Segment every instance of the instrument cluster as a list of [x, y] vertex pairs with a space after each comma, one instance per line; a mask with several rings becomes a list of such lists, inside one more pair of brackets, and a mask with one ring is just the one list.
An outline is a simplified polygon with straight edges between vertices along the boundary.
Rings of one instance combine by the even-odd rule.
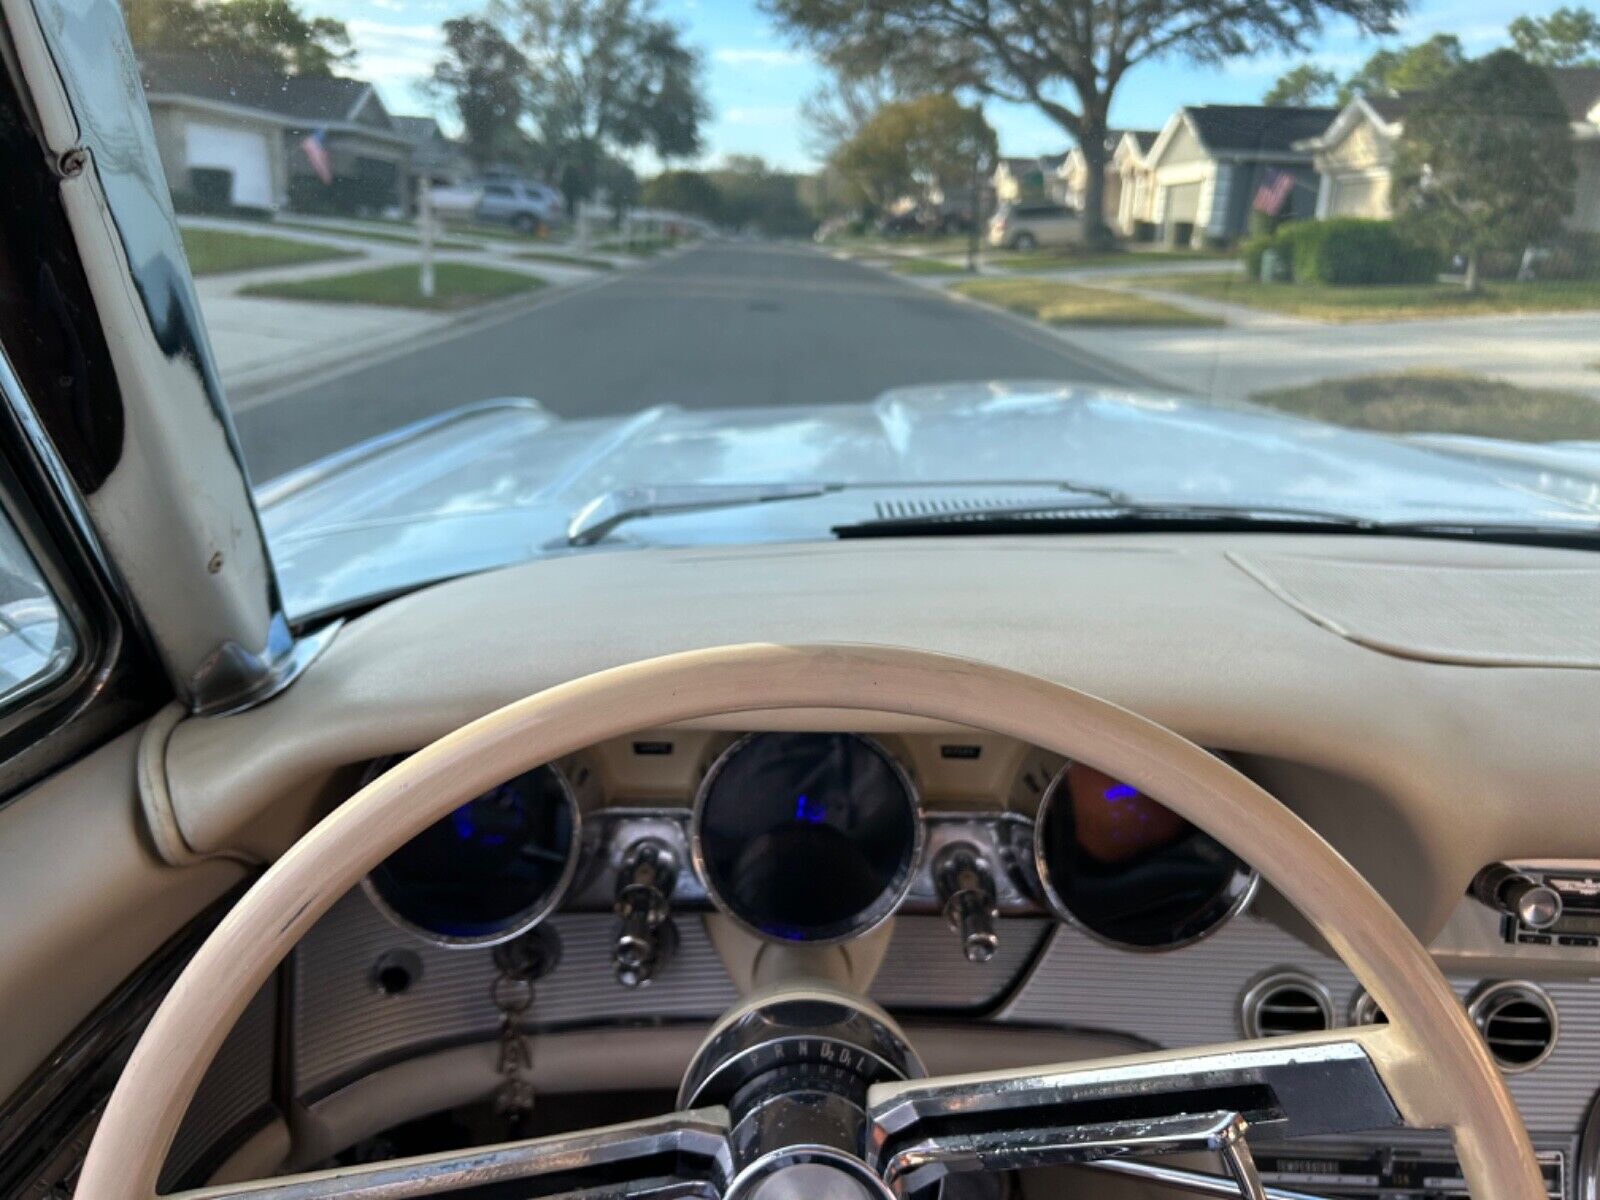
[[[364, 882], [371, 899], [393, 922], [442, 946], [485, 945], [516, 939], [553, 911], [614, 911], [619, 921], [615, 957], [619, 981], [643, 984], [673, 947], [673, 914], [714, 909], [751, 934], [777, 942], [827, 944], [864, 936], [897, 912], [943, 912], [969, 960], [981, 963], [993, 954], [1007, 916], [1048, 914], [1110, 944], [1136, 952], [1184, 946], [1214, 931], [1248, 904], [1259, 880], [1250, 866], [1157, 800], [1089, 766], [1000, 741], [923, 745], [908, 737], [875, 737], [853, 733], [763, 732], [741, 736], [671, 735], [607, 747], [529, 771], [452, 812], [387, 859]], [[664, 759], [680, 752], [693, 760], [663, 774], [692, 785], [673, 794], [630, 795], [627, 769], [611, 769], [607, 755]], [[937, 779], [930, 795], [918, 786], [918, 764]], [[369, 779], [399, 761], [391, 757], [369, 765]], [[952, 779], [988, 780], [963, 790]]]

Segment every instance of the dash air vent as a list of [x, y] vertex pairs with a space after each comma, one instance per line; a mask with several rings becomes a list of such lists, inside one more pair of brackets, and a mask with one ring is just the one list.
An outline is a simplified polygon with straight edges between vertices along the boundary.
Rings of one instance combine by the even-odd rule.
[[1241, 1015], [1245, 1035], [1252, 1038], [1271, 1037], [1324, 1031], [1332, 1026], [1333, 1004], [1326, 988], [1310, 977], [1296, 972], [1280, 972], [1268, 976], [1255, 983], [1245, 994]]
[[1511, 1074], [1531, 1069], [1544, 1061], [1554, 1049], [1558, 1033], [1558, 1017], [1554, 1005], [1543, 990], [1531, 983], [1517, 981], [1491, 984], [1478, 993], [1469, 1004], [1469, 1014], [1482, 1035], [1492, 1056], [1503, 1072]]

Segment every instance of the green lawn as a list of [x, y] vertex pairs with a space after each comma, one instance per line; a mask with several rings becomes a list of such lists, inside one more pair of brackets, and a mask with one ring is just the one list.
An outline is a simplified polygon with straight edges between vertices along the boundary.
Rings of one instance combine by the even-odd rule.
[[[413, 226], [392, 223], [392, 228], [385, 228], [375, 223], [362, 223], [352, 222], [348, 228], [342, 226], [337, 228], [306, 222], [280, 219], [274, 222], [274, 226], [330, 235], [346, 236], [402, 245], [420, 246], [420, 238]], [[435, 239], [434, 246], [438, 250], [475, 251], [486, 249], [482, 243], [445, 237]]]
[[407, 264], [314, 279], [258, 284], [242, 290], [247, 295], [338, 303], [352, 303], [441, 310], [455, 310], [546, 286], [534, 276], [470, 264], [445, 262], [436, 265], [435, 295], [427, 300], [420, 293], [418, 267]]
[[1488, 282], [1474, 295], [1455, 283], [1401, 285], [1343, 286], [1294, 283], [1263, 283], [1238, 275], [1202, 275], [1141, 276], [1136, 285], [1178, 292], [1298, 316], [1340, 322], [1600, 309], [1600, 279], [1566, 281]]
[[600, 270], [615, 270], [616, 264], [607, 259], [591, 257], [551, 250], [527, 250], [516, 253], [515, 257], [521, 259], [552, 262], [556, 264]]
[[1174, 263], [1191, 262], [1225, 262], [1234, 259], [1233, 253], [1226, 251], [1140, 251], [1118, 250], [1095, 252], [1052, 249], [992, 254], [984, 258], [987, 265], [1015, 271], [1056, 271], [1085, 268], [1126, 267], [1157, 272]]
[[913, 276], [930, 276], [962, 274], [967, 270], [965, 263], [933, 258], [900, 256], [888, 261], [889, 269], [898, 274]]
[[1328, 423], [1388, 433], [1423, 432], [1475, 435], [1524, 441], [1600, 439], [1600, 401], [1561, 391], [1529, 389], [1481, 377], [1441, 371], [1368, 375], [1258, 393], [1251, 397], [1255, 403]]
[[1042, 279], [1025, 278], [989, 279], [962, 281], [950, 285], [952, 291], [972, 299], [1023, 314], [1051, 324], [1066, 326], [1181, 326], [1216, 327], [1224, 323], [1212, 317], [1191, 312], [1163, 302], [1121, 292]]
[[295, 239], [214, 229], [181, 228], [181, 237], [192, 273], [198, 276], [357, 257], [355, 253]]

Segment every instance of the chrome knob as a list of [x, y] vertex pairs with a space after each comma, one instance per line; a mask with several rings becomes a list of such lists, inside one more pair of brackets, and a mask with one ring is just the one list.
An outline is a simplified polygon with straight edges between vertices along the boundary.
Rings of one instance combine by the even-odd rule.
[[989, 961], [998, 949], [996, 893], [993, 872], [988, 862], [977, 848], [969, 843], [955, 843], [945, 848], [934, 862], [933, 875], [947, 920], [959, 939], [966, 960], [975, 964]]
[[1495, 863], [1486, 867], [1475, 876], [1470, 888], [1470, 894], [1489, 907], [1513, 918], [1525, 927], [1536, 930], [1550, 929], [1562, 916], [1563, 906], [1561, 895], [1553, 888], [1504, 863]]
[[668, 955], [675, 942], [671, 922], [670, 896], [677, 872], [676, 858], [669, 847], [654, 839], [643, 839], [630, 848], [619, 876], [614, 909], [619, 921], [613, 952], [614, 972], [619, 983], [627, 987], [639, 987], [649, 982]]

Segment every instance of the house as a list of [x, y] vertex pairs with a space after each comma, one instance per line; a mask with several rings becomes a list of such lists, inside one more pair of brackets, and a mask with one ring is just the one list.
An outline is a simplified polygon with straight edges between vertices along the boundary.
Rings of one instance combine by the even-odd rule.
[[1117, 178], [1117, 203], [1114, 229], [1125, 237], [1143, 241], [1154, 237], [1154, 207], [1155, 191], [1154, 174], [1149, 165], [1149, 154], [1159, 136], [1159, 130], [1127, 130], [1117, 140], [1111, 159], [1110, 171]]
[[1247, 233], [1251, 209], [1263, 187], [1286, 183], [1272, 215], [1298, 218], [1314, 214], [1319, 185], [1311, 151], [1302, 147], [1305, 142], [1322, 134], [1338, 115], [1338, 109], [1317, 107], [1230, 105], [1205, 105], [1180, 108], [1168, 121], [1149, 150], [1146, 163], [1155, 189], [1150, 218], [1158, 239], [1170, 245], [1226, 244]]
[[406, 137], [411, 147], [411, 173], [420, 186], [453, 186], [465, 183], [474, 173], [473, 165], [462, 145], [445, 135], [434, 118], [423, 116], [392, 116], [396, 130]]
[[[1103, 200], [1103, 220], [1118, 232], [1132, 236], [1133, 228], [1123, 211], [1125, 206], [1123, 196], [1124, 174], [1128, 174], [1132, 183], [1137, 183], [1137, 173], [1130, 169], [1123, 143], [1129, 144], [1142, 165], [1144, 154], [1155, 141], [1159, 131], [1134, 131], [1112, 130], [1107, 133], [1105, 142], [1107, 165], [1105, 173]], [[1085, 194], [1087, 186], [1087, 163], [1081, 147], [1074, 147], [1064, 158], [1056, 176], [1061, 180], [1064, 204], [1081, 212], [1085, 209]], [[1125, 157], [1120, 167], [1117, 157], [1120, 151]], [[1148, 196], [1145, 207], [1149, 207]]]
[[[1315, 213], [1319, 218], [1349, 216], [1385, 219], [1393, 214], [1390, 194], [1394, 156], [1407, 116], [1419, 99], [1419, 92], [1393, 95], [1358, 96], [1345, 107], [1325, 132], [1304, 142], [1322, 179]], [[1587, 232], [1600, 232], [1600, 67], [1562, 67], [1549, 69], [1553, 85], [1566, 106], [1574, 137], [1574, 154], [1578, 172], [1574, 210], [1568, 221], [1569, 227]]]
[[1042, 157], [1000, 157], [991, 178], [997, 204], [1015, 204], [1026, 200], [1041, 201], [1048, 198], [1047, 180], [1052, 171]]
[[[175, 204], [182, 206], [205, 200], [233, 208], [272, 210], [287, 207], [309, 211], [380, 212], [404, 208], [411, 192], [411, 140], [399, 130], [369, 82], [339, 77], [284, 76], [267, 68], [228, 63], [201, 54], [147, 53], [139, 62], [158, 150]], [[333, 182], [324, 184], [303, 144], [314, 135], [325, 151]]]

